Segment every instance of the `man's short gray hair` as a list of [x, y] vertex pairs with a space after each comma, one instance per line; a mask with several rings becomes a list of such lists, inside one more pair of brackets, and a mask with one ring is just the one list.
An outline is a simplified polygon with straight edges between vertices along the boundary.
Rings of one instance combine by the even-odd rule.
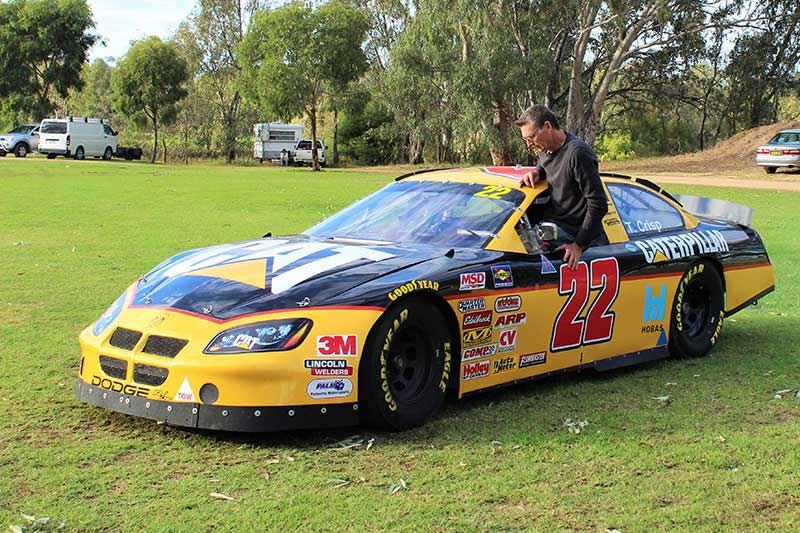
[[515, 123], [519, 128], [531, 121], [536, 128], [542, 128], [545, 122], [550, 122], [551, 126], [556, 129], [561, 129], [557, 118], [551, 110], [545, 106], [540, 104], [537, 104], [530, 107], [523, 112], [515, 122]]

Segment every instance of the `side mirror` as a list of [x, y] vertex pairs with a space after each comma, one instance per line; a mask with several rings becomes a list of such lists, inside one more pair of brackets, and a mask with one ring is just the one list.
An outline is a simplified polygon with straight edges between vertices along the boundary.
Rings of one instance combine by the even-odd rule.
[[548, 222], [543, 222], [538, 224], [537, 229], [537, 234], [538, 238], [542, 241], [550, 242], [558, 240], [558, 231], [557, 227], [554, 223]]

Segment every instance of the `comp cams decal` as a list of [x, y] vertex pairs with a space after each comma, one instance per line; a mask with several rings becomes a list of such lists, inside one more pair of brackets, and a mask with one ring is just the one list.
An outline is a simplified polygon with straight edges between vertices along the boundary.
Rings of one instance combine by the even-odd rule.
[[464, 349], [462, 353], [462, 362], [492, 356], [497, 352], [498, 347], [497, 343], [473, 347]]
[[652, 263], [683, 258], [697, 255], [730, 251], [729, 247], [722, 233], [716, 230], [701, 230], [680, 234], [634, 241], [635, 246], [644, 254], [645, 262]]
[[394, 289], [387, 295], [390, 300], [394, 301], [403, 296], [416, 291], [425, 289], [435, 291], [439, 291], [439, 283], [434, 281], [424, 280], [413, 280]]
[[307, 387], [307, 395], [313, 399], [326, 399], [347, 397], [352, 393], [353, 389], [352, 380], [345, 378], [338, 379], [324, 379], [314, 380], [309, 383]]

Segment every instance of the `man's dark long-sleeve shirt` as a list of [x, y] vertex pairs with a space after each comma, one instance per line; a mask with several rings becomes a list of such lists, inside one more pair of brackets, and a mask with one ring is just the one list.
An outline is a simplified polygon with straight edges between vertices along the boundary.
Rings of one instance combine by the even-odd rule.
[[602, 232], [602, 219], [608, 211], [608, 200], [599, 176], [597, 157], [592, 149], [582, 140], [568, 132], [565, 142], [559, 149], [549, 154], [543, 154], [539, 164], [541, 174], [545, 177], [551, 188], [551, 201], [542, 219], [554, 222], [575, 236], [575, 243], [584, 248]]

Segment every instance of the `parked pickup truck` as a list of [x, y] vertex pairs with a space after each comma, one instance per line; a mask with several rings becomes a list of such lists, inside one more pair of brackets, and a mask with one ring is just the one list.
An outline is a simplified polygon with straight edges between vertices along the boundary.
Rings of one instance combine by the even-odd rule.
[[[300, 165], [313, 165], [312, 147], [311, 140], [304, 139], [298, 142], [295, 148], [294, 163]], [[317, 148], [320, 165], [324, 165], [326, 161], [325, 154], [325, 147], [321, 140], [317, 140]]]

